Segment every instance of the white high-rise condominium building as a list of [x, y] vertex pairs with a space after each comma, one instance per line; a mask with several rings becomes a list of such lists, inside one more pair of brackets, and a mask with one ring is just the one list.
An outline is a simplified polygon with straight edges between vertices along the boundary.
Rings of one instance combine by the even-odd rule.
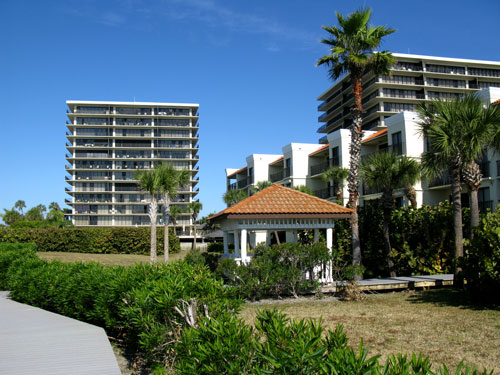
[[[365, 112], [363, 116], [363, 130], [381, 130], [385, 125], [385, 119], [397, 113], [405, 111], [415, 111], [417, 104], [427, 100], [442, 98], [453, 98], [467, 92], [472, 92], [491, 87], [500, 87], [500, 62], [485, 61], [404, 54], [394, 53], [397, 62], [390, 70], [391, 74], [376, 76], [369, 73], [363, 79], [363, 104]], [[323, 124], [317, 129], [318, 133], [331, 133], [339, 129], [346, 128], [352, 123], [352, 115], [350, 110], [353, 105], [353, 96], [350, 81], [350, 76], [346, 75], [337, 81], [317, 98], [321, 101], [318, 107], [319, 112], [323, 112], [319, 117], [319, 122]], [[326, 134], [320, 139], [320, 143], [328, 143]]]
[[[139, 102], [77, 101], [67, 101], [68, 110], [67, 139], [66, 171], [70, 174], [65, 179], [72, 186], [65, 189], [70, 196], [65, 202], [72, 207], [71, 219], [75, 226], [134, 226], [149, 225], [147, 207], [150, 197], [140, 189], [135, 179], [135, 174], [138, 170], [151, 168], [158, 162], [168, 163], [179, 169], [191, 170], [192, 180], [180, 189], [172, 204], [183, 208], [196, 197], [198, 190], [196, 186], [199, 180], [196, 176], [198, 172], [198, 104]], [[180, 235], [191, 235], [192, 221], [189, 213], [185, 213], [177, 218], [176, 232]], [[162, 215], [158, 215], [158, 225], [162, 224]]]

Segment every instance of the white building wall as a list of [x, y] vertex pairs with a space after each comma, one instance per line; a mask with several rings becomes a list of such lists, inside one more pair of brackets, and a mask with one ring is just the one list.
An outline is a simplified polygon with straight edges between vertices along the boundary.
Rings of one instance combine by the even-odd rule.
[[268, 181], [269, 179], [269, 164], [279, 158], [282, 155], [270, 154], [252, 154], [246, 158], [247, 166], [247, 172], [249, 168], [253, 168], [254, 182], [255, 185], [259, 182]]
[[290, 143], [282, 148], [284, 159], [284, 164], [286, 168], [286, 160], [291, 158], [291, 171], [290, 178], [292, 187], [306, 185], [309, 172], [309, 154], [315, 151], [323, 145], [319, 144]]

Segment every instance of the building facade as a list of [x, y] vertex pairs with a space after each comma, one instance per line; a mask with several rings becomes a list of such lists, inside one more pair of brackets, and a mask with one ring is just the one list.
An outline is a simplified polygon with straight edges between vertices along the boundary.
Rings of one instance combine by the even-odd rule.
[[[192, 173], [191, 181], [180, 188], [178, 195], [171, 204], [184, 208], [190, 202], [196, 199], [199, 180], [196, 176], [198, 172], [198, 104], [134, 102], [80, 101], [67, 101], [67, 129], [66, 180], [71, 186], [65, 190], [71, 196], [65, 202], [72, 207], [71, 220], [75, 226], [141, 226], [150, 224], [147, 212], [147, 207], [150, 197], [140, 190], [134, 175], [138, 170], [151, 168], [158, 162], [168, 163], [179, 169], [187, 169]], [[179, 235], [190, 236], [192, 228], [191, 214], [186, 213], [178, 218], [176, 230]], [[157, 224], [162, 225], [163, 215], [159, 215]]]
[[[500, 87], [500, 62], [436, 57], [394, 53], [397, 63], [390, 69], [390, 75], [380, 75], [366, 74], [363, 79], [363, 95], [362, 100], [365, 111], [363, 115], [363, 130], [379, 130], [385, 126], [385, 120], [396, 113], [407, 111], [415, 111], [417, 104], [434, 99], [454, 98], [466, 92], [472, 92], [491, 87]], [[327, 135], [339, 129], [348, 128], [352, 122], [352, 117], [350, 109], [353, 105], [353, 98], [349, 74], [337, 81], [317, 98], [321, 101], [317, 109], [322, 113], [317, 120], [322, 124], [316, 132], [324, 134], [320, 139], [320, 143], [328, 143]]]

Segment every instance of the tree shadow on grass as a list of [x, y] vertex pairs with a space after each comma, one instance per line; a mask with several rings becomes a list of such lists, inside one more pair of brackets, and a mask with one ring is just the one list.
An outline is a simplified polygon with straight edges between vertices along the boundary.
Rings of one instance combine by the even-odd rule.
[[407, 300], [412, 303], [433, 304], [439, 306], [450, 306], [473, 310], [491, 310], [500, 311], [500, 305], [496, 304], [482, 304], [472, 300], [466, 293], [465, 291], [451, 288], [445, 289], [437, 289], [418, 292], [408, 296]]

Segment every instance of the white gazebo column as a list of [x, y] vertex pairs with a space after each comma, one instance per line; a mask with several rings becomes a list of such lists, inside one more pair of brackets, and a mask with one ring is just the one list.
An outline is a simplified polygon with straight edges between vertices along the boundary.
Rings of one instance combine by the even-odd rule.
[[314, 239], [313, 239], [315, 243], [318, 242], [319, 242], [319, 229], [314, 229]]
[[228, 233], [225, 231], [223, 231], [223, 242], [224, 256], [227, 256], [228, 254]]
[[[333, 229], [331, 228], [327, 228], [326, 231], [326, 245], [329, 251], [330, 256], [332, 254], [333, 236]], [[326, 276], [327, 282], [333, 282], [333, 270], [332, 263], [331, 260], [328, 264], [327, 269], [327, 274]]]
[[234, 241], [235, 253], [235, 257], [238, 258], [240, 257], [240, 248], [239, 244], [238, 231], [234, 231]]
[[247, 230], [245, 229], [241, 229], [241, 259], [243, 264], [246, 262], [247, 258]]

